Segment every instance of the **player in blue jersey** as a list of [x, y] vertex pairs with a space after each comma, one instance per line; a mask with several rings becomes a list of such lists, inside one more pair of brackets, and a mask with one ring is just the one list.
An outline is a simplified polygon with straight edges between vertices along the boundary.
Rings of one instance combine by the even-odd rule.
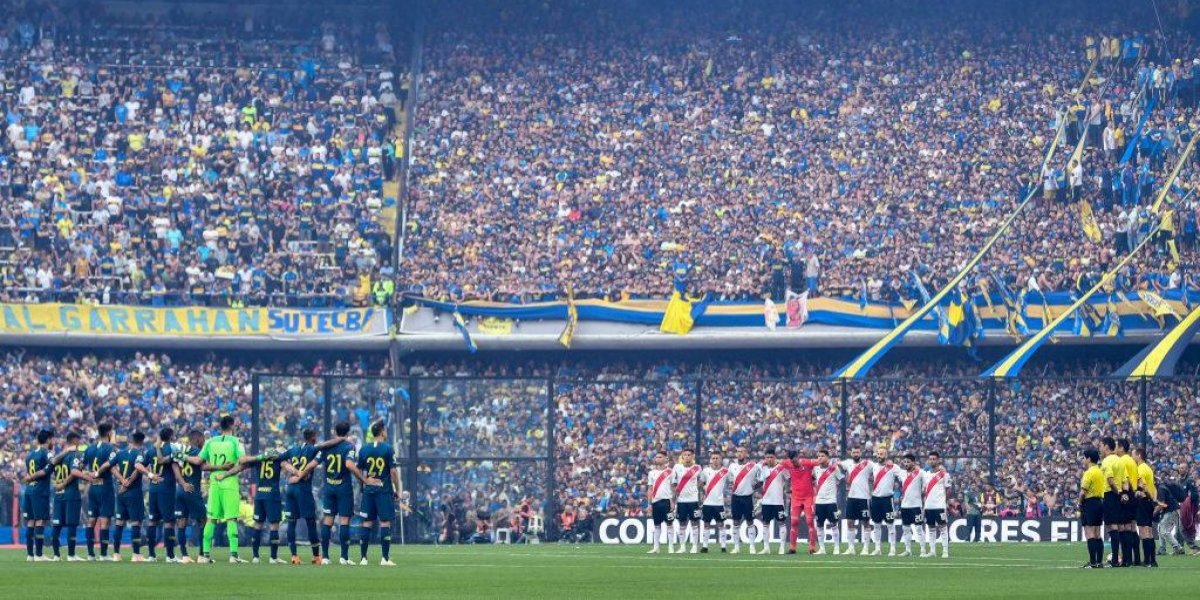
[[236, 474], [245, 470], [254, 470], [256, 477], [253, 509], [252, 540], [252, 563], [260, 563], [261, 534], [265, 523], [269, 530], [270, 564], [287, 564], [284, 560], [278, 558], [279, 537], [278, 531], [282, 516], [282, 496], [280, 476], [282, 472], [295, 473], [290, 461], [290, 452], [271, 449], [254, 456], [243, 457], [237, 466], [227, 472], [227, 476]]
[[84, 466], [89, 472], [94, 482], [87, 491], [87, 518], [85, 535], [89, 560], [96, 560], [95, 547], [97, 527], [99, 531], [100, 553], [100, 560], [108, 560], [110, 525], [115, 509], [115, 497], [111, 469], [116, 453], [116, 447], [112, 444], [113, 436], [113, 426], [108, 423], [100, 423], [97, 428], [98, 434], [96, 440], [84, 451]]
[[345, 439], [349, 432], [350, 427], [347, 422], [340, 422], [335, 427], [335, 435], [343, 440], [318, 453], [318, 460], [323, 467], [325, 474], [325, 484], [322, 489], [322, 507], [324, 514], [321, 530], [322, 564], [329, 564], [329, 548], [335, 516], [339, 525], [339, 539], [341, 547], [341, 558], [339, 563], [343, 565], [354, 565], [349, 559], [350, 532], [350, 518], [353, 511], [353, 487], [351, 475], [365, 485], [381, 485], [380, 480], [366, 478], [357, 466], [357, 452], [353, 445]]
[[387, 441], [387, 426], [382, 420], [371, 425], [370, 430], [373, 441], [364, 445], [359, 451], [359, 461], [368, 480], [375, 479], [380, 481], [382, 485], [363, 485], [360, 502], [360, 515], [362, 519], [360, 545], [361, 565], [368, 565], [367, 557], [370, 538], [373, 532], [375, 523], [379, 524], [379, 538], [382, 556], [380, 566], [396, 566], [390, 559], [391, 524], [396, 514], [396, 506], [401, 486], [393, 448]]
[[51, 475], [50, 454], [54, 433], [53, 429], [42, 429], [36, 435], [37, 447], [28, 453], [25, 460], [22, 481], [25, 485], [22, 501], [22, 517], [26, 525], [26, 539], [27, 561], [38, 562], [50, 560], [44, 556], [44, 526], [50, 515], [50, 479]]
[[175, 444], [176, 454], [175, 463], [179, 465], [180, 475], [176, 490], [175, 509], [175, 518], [176, 536], [179, 547], [179, 563], [192, 563], [187, 549], [189, 520], [196, 524], [197, 545], [199, 545], [199, 533], [206, 523], [206, 510], [201, 488], [202, 470], [199, 457], [200, 449], [204, 446], [205, 438], [203, 432], [198, 429], [193, 429], [188, 432], [187, 444]]
[[[292, 564], [296, 565], [301, 564], [297, 548], [297, 532], [299, 521], [304, 520], [313, 556], [311, 561], [315, 564], [321, 564], [321, 547], [316, 522], [316, 506], [313, 490], [313, 472], [319, 464], [318, 455], [323, 446], [316, 443], [316, 431], [306, 428], [302, 433], [302, 441], [288, 450], [289, 458], [293, 473], [288, 479], [288, 485], [285, 498], [284, 519], [288, 524], [287, 535]], [[341, 439], [335, 438], [330, 445], [340, 443]]]
[[120, 548], [126, 524], [131, 527], [132, 562], [144, 562], [141, 552], [142, 541], [142, 524], [145, 519], [145, 507], [142, 480], [149, 471], [142, 464], [145, 458], [146, 451], [144, 447], [145, 434], [136, 430], [130, 436], [130, 444], [118, 451], [113, 459], [112, 471], [117, 483], [115, 522], [113, 537], [113, 560], [120, 561]]
[[60, 537], [63, 531], [67, 532], [68, 562], [74, 562], [85, 560], [76, 555], [76, 534], [82, 512], [82, 497], [80, 487], [80, 481], [94, 482], [92, 476], [84, 470], [84, 447], [80, 445], [81, 437], [77, 432], [69, 432], [65, 437], [66, 444], [62, 451], [51, 459], [51, 466], [53, 474], [54, 498], [51, 539], [55, 561], [61, 560], [61, 550]]
[[175, 504], [177, 481], [183, 478], [180, 467], [175, 461], [174, 430], [167, 426], [159, 431], [159, 441], [146, 448], [142, 464], [150, 476], [147, 529], [148, 562], [157, 562], [156, 547], [161, 527], [162, 536], [168, 563], [176, 562], [175, 550], [176, 538], [173, 523], [175, 516]]

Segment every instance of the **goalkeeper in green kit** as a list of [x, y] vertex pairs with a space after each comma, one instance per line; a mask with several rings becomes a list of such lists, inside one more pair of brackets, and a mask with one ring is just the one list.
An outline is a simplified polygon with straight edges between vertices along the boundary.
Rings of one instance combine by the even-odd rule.
[[212, 544], [216, 523], [225, 522], [229, 542], [231, 563], [246, 563], [238, 555], [238, 520], [241, 502], [239, 481], [236, 474], [228, 475], [224, 472], [237, 466], [244, 454], [241, 442], [234, 436], [235, 418], [229, 414], [221, 417], [219, 425], [222, 433], [207, 440], [196, 458], [204, 471], [218, 471], [209, 477], [209, 492], [206, 509], [207, 521], [203, 530], [201, 563], [210, 563]]

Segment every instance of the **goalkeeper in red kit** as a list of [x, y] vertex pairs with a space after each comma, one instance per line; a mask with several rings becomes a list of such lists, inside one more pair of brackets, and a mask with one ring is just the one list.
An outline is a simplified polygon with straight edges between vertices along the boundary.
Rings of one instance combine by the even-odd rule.
[[816, 532], [814, 520], [815, 504], [815, 496], [813, 468], [818, 464], [816, 460], [799, 458], [796, 450], [789, 450], [787, 460], [781, 463], [789, 473], [791, 485], [791, 500], [789, 538], [789, 554], [796, 554], [800, 514], [804, 513], [808, 534], [809, 554], [816, 553]]

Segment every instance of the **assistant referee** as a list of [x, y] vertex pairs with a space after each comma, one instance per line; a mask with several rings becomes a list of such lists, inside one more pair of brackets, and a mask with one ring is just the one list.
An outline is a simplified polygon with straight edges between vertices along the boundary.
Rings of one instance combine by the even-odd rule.
[[1080, 486], [1080, 518], [1090, 559], [1084, 568], [1103, 568], [1104, 555], [1104, 544], [1101, 533], [1104, 512], [1103, 501], [1108, 485], [1105, 475], [1099, 466], [1100, 454], [1096, 449], [1090, 448], [1084, 451], [1085, 467]]
[[1101, 441], [1101, 448], [1104, 454], [1100, 467], [1106, 480], [1106, 487], [1103, 497], [1103, 519], [1111, 550], [1111, 567], [1128, 566], [1133, 557], [1123, 552], [1122, 529], [1125, 522], [1125, 510], [1122, 504], [1121, 491], [1125, 489], [1128, 476], [1120, 457], [1116, 453], [1116, 441], [1111, 437], [1104, 437]]

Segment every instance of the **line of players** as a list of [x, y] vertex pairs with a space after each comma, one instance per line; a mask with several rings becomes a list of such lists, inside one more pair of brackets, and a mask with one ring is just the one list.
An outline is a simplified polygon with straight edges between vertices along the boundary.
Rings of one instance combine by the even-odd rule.
[[[708, 528], [715, 528], [722, 553], [732, 541], [731, 553], [738, 553], [744, 536], [748, 542], [750, 555], [760, 552], [769, 553], [779, 527], [778, 554], [796, 553], [800, 517], [804, 516], [808, 532], [809, 554], [825, 554], [827, 541], [831, 543], [831, 554], [881, 556], [885, 532], [890, 544], [888, 556], [911, 556], [911, 541], [918, 541], [921, 558], [934, 557], [939, 543], [943, 559], [949, 557], [949, 532], [946, 520], [947, 491], [952, 482], [937, 452], [927, 454], [928, 469], [919, 468], [915, 455], [905, 454], [898, 465], [889, 460], [885, 449], [876, 449], [874, 461], [863, 457], [861, 448], [852, 449], [850, 459], [832, 460], [827, 450], [818, 450], [816, 459], [799, 458], [793, 450], [781, 461], [773, 448], [759, 461], [750, 460], [747, 448], [739, 446], [734, 460], [726, 465], [720, 452], [712, 452], [707, 468], [696, 464], [693, 450], [682, 450], [677, 464], [668, 468], [666, 453], [657, 452], [647, 479], [653, 526], [650, 532], [653, 555], [666, 543], [668, 553], [686, 552], [690, 540], [692, 553], [709, 551]], [[841, 549], [841, 514], [838, 508], [838, 494], [844, 482], [849, 538]], [[759, 516], [765, 530], [746, 535], [755, 526], [756, 496]], [[893, 498], [899, 493], [899, 511]], [[902, 531], [897, 537], [897, 520]]]
[[[202, 431], [191, 430], [185, 443], [176, 443], [173, 429], [163, 427], [156, 442], [147, 444], [144, 433], [132, 432], [125, 447], [117, 447], [111, 424], [99, 424], [97, 439], [85, 446], [78, 433], [69, 432], [59, 453], [54, 454], [54, 430], [38, 431], [36, 448], [29, 453], [24, 463], [22, 513], [26, 528], [27, 561], [61, 561], [60, 533], [67, 532], [67, 561], [102, 560], [118, 561], [126, 526], [131, 530], [132, 562], [156, 562], [156, 546], [161, 539], [169, 563], [192, 563], [187, 547], [189, 523], [205, 531], [198, 563], [210, 562], [214, 524], [225, 521], [232, 563], [247, 562], [238, 556], [238, 521], [241, 500], [236, 475], [245, 470], [256, 474], [252, 532], [253, 562], [259, 563], [263, 529], [268, 531], [271, 564], [287, 563], [278, 556], [280, 523], [288, 523], [287, 538], [292, 564], [301, 564], [296, 538], [298, 524], [303, 520], [309, 533], [313, 564], [329, 564], [329, 549], [335, 520], [340, 527], [341, 565], [355, 565], [349, 558], [354, 491], [351, 476], [361, 483], [360, 565], [366, 565], [370, 539], [377, 523], [383, 566], [395, 566], [390, 559], [391, 526], [401, 488], [397, 466], [384, 422], [371, 425], [372, 441], [358, 449], [348, 440], [349, 424], [339, 422], [332, 439], [317, 444], [315, 431], [305, 430], [300, 441], [286, 450], [269, 450], [253, 456], [241, 456], [241, 445], [233, 436], [234, 418], [221, 417], [221, 435], [234, 441], [235, 456], [209, 457], [201, 453], [207, 441]], [[318, 467], [325, 474], [321, 491], [323, 514], [319, 538], [313, 478]], [[76, 555], [76, 534], [84, 507], [87, 559]], [[51, 523], [52, 557], [44, 554], [46, 521]], [[201, 474], [210, 470], [208, 505], [202, 495]], [[219, 486], [231, 492], [221, 508]], [[144, 544], [149, 556], [141, 556]], [[95, 552], [98, 531], [99, 555]]]
[[[1131, 442], [1125, 438], [1103, 437], [1099, 449], [1091, 448], [1084, 451], [1085, 470], [1081, 480], [1080, 516], [1089, 555], [1085, 568], [1124, 567], [1158, 567], [1155, 550], [1154, 515], [1167, 507], [1158, 497], [1154, 471], [1148, 462], [1144, 448], [1137, 448], [1130, 453]], [[1109, 560], [1105, 562], [1102, 529], [1106, 532], [1110, 543], [1111, 552]]]

